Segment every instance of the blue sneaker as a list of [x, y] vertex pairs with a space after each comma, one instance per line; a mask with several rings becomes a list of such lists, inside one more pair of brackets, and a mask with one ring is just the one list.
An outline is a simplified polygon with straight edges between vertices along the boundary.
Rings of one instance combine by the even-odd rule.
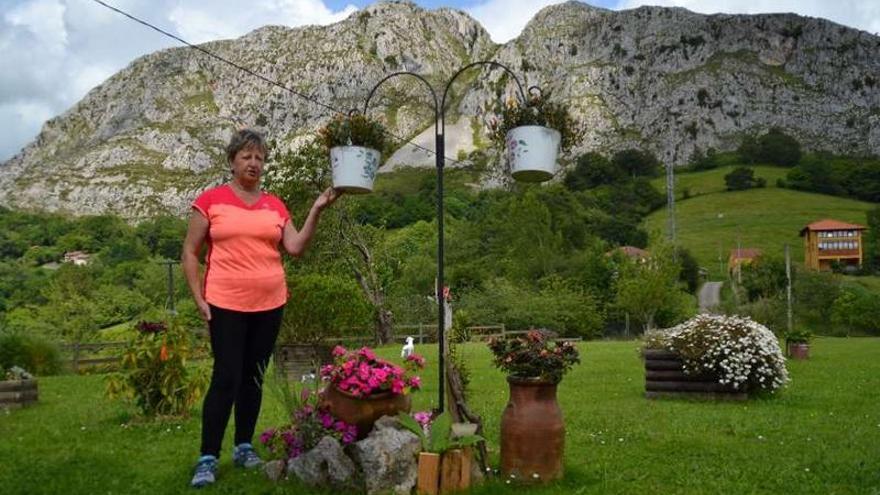
[[233, 451], [233, 464], [238, 467], [249, 469], [257, 468], [263, 464], [263, 460], [258, 455], [250, 443], [243, 443], [236, 446]]
[[216, 479], [216, 476], [218, 461], [216, 457], [211, 455], [202, 455], [199, 459], [196, 465], [191, 483], [191, 486], [195, 488], [201, 488], [214, 483]]

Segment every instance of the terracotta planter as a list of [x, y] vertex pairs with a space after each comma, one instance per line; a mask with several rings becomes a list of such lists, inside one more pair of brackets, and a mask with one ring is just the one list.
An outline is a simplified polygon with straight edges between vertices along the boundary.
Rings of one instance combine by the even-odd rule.
[[510, 399], [502, 415], [501, 430], [501, 468], [504, 476], [514, 475], [520, 480], [545, 482], [563, 477], [564, 425], [562, 413], [557, 401], [557, 383], [535, 379], [507, 377], [510, 387]]
[[800, 360], [805, 360], [809, 359], [810, 351], [810, 347], [808, 343], [798, 342], [788, 342], [787, 345], [788, 355], [791, 359]]
[[346, 422], [357, 426], [358, 433], [357, 438], [362, 440], [371, 431], [375, 422], [383, 416], [396, 416], [400, 411], [409, 412], [411, 408], [411, 395], [397, 395], [387, 392], [363, 398], [354, 396], [330, 384], [323, 392], [323, 404], [334, 416]]

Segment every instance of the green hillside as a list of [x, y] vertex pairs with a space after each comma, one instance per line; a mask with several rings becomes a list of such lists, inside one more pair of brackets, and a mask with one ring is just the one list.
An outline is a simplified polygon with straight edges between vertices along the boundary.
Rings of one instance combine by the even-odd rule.
[[[738, 243], [744, 248], [759, 248], [771, 255], [783, 256], [785, 243], [791, 244], [793, 261], [803, 261], [803, 241], [798, 232], [807, 224], [818, 219], [829, 218], [865, 225], [865, 213], [875, 205], [871, 203], [818, 194], [769, 187], [737, 192], [720, 192], [693, 197], [676, 203], [677, 236], [679, 243], [691, 251], [701, 266], [710, 270], [710, 277], [717, 279], [726, 269], [726, 261], [732, 248], [736, 248]], [[713, 187], [712, 177], [721, 184], [718, 190], [723, 190], [723, 172], [713, 171], [682, 175], [680, 184], [686, 183], [699, 184], [708, 191]], [[665, 208], [652, 213], [646, 220], [645, 225], [649, 232], [666, 233], [667, 213]], [[719, 251], [723, 265], [719, 266]]]
[[[724, 176], [730, 173], [737, 166], [725, 166], [712, 170], [697, 172], [687, 172], [676, 175], [676, 197], [679, 201], [684, 198], [686, 190], [690, 197], [726, 191]], [[775, 166], [752, 166], [756, 177], [765, 179], [768, 188], [775, 188], [777, 180], [785, 177], [789, 169]], [[651, 182], [654, 187], [666, 195], [666, 177], [654, 178]]]

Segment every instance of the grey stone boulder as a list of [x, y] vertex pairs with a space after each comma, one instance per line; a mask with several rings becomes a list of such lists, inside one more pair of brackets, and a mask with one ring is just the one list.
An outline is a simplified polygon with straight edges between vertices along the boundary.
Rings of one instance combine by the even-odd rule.
[[376, 422], [373, 430], [368, 437], [348, 447], [348, 451], [362, 473], [364, 486], [368, 495], [391, 493], [402, 495], [410, 494], [417, 481], [417, 458], [421, 448], [420, 440], [415, 434], [402, 428], [394, 417], [384, 416]]
[[288, 462], [288, 475], [294, 475], [306, 484], [311, 486], [330, 487], [341, 490], [349, 490], [355, 488], [357, 484], [357, 473], [355, 464], [345, 453], [339, 442], [334, 438], [325, 435], [316, 447]]

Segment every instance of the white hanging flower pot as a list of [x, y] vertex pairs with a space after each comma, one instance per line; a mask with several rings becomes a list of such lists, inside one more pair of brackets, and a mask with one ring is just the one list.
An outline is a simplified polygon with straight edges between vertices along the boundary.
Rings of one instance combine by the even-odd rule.
[[522, 126], [511, 129], [506, 136], [507, 159], [511, 167], [511, 174], [515, 180], [526, 182], [542, 182], [550, 179], [556, 174], [556, 164], [561, 138], [561, 134], [557, 130], [541, 126]]
[[330, 149], [333, 185], [337, 189], [348, 193], [361, 194], [372, 192], [374, 179], [380, 164], [380, 152], [374, 149], [358, 146], [338, 146]]

